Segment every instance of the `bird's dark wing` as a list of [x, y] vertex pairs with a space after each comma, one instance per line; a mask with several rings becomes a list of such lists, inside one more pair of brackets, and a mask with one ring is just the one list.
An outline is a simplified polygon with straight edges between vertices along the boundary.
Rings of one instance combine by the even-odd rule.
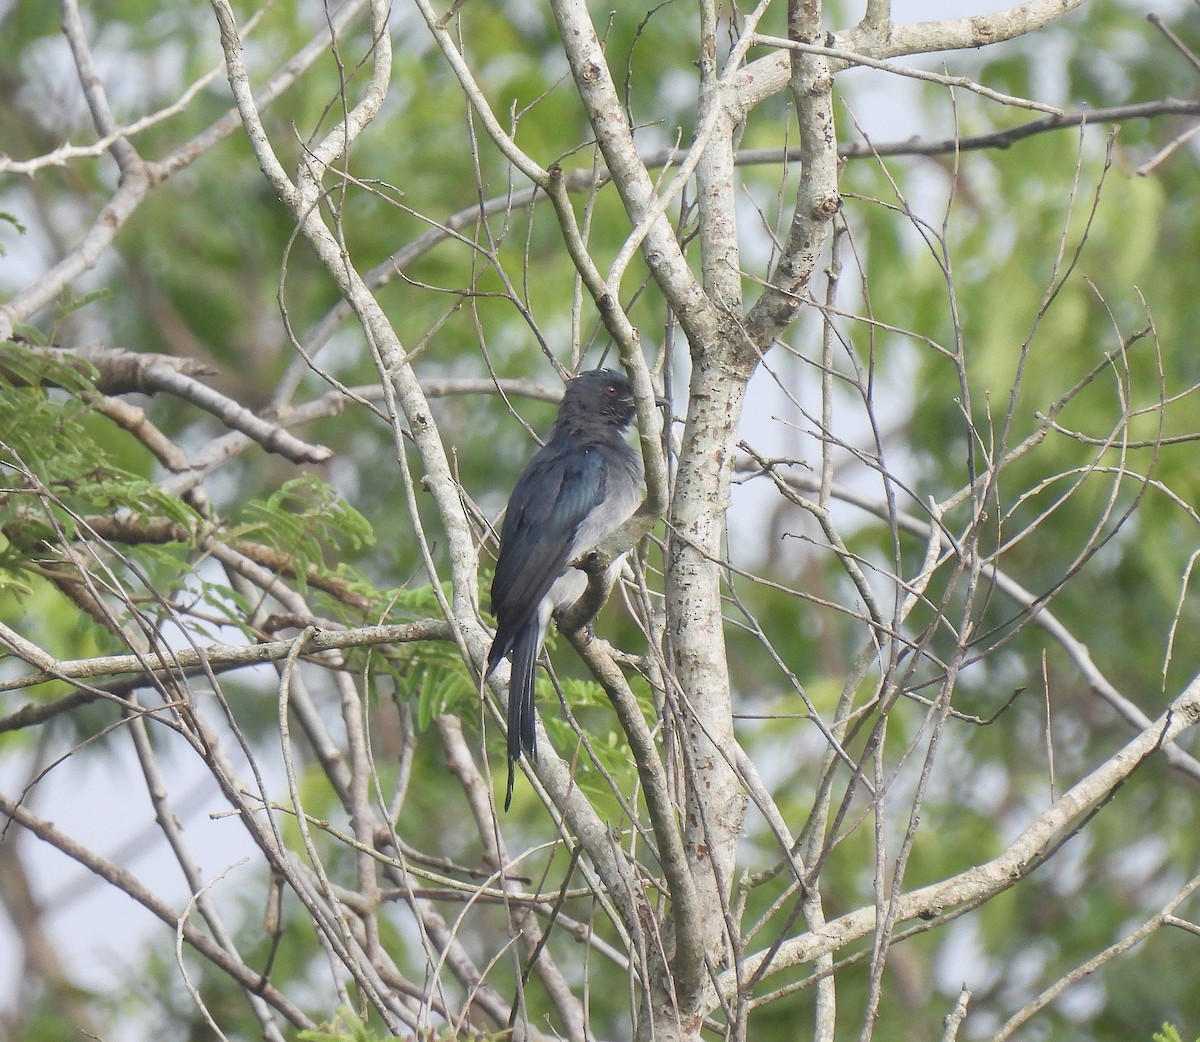
[[509, 652], [520, 628], [535, 618], [542, 600], [567, 566], [577, 533], [589, 516], [605, 501], [610, 465], [609, 454], [598, 446], [562, 447], [552, 440], [533, 457], [513, 489], [501, 534], [501, 549], [492, 585], [492, 609], [497, 619], [497, 634], [489, 658], [489, 670]]

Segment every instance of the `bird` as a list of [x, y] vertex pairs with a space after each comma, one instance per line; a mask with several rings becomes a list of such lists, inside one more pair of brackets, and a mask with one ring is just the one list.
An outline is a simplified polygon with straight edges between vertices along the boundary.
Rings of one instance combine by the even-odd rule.
[[[570, 564], [597, 546], [635, 513], [644, 497], [642, 457], [623, 438], [635, 415], [634, 391], [626, 377], [610, 368], [588, 370], [568, 381], [550, 437], [532, 457], [513, 486], [501, 530], [499, 552], [491, 588], [492, 609], [497, 628], [487, 656], [484, 684], [507, 655], [512, 662], [507, 719], [508, 774], [504, 807], [507, 812], [512, 800], [516, 764], [523, 754], [536, 761], [535, 669], [553, 612], [574, 603], [587, 588], [587, 575]], [[610, 567], [614, 577], [622, 562], [618, 558]]]

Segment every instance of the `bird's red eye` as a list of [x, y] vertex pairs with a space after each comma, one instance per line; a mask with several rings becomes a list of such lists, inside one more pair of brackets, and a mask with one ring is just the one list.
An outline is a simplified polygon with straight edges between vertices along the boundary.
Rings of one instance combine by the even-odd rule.
[[605, 387], [606, 393], [610, 396], [615, 396], [618, 391], [617, 385], [610, 383]]

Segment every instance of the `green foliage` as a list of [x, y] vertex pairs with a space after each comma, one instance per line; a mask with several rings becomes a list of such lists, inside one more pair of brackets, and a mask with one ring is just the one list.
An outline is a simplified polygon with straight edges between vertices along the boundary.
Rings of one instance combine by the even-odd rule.
[[[600, 765], [624, 791], [628, 791], [637, 777], [627, 742], [618, 724], [609, 699], [601, 685], [589, 679], [563, 677], [560, 681], [564, 700], [584, 731], [591, 749]], [[569, 721], [562, 716], [557, 692], [548, 680], [540, 681], [537, 686], [542, 721], [556, 748], [572, 749], [578, 740]], [[599, 806], [614, 813], [617, 807], [610, 785], [587, 756], [579, 756], [576, 762], [576, 777], [579, 784]], [[641, 707], [643, 716], [653, 728], [658, 720], [652, 690], [643, 677], [633, 675], [629, 681]]]
[[[391, 675], [406, 698], [416, 703], [417, 726], [424, 731], [437, 716], [445, 713], [457, 713], [471, 720], [473, 707], [478, 703], [479, 691], [475, 680], [467, 670], [455, 645], [449, 642], [430, 641], [410, 645], [402, 649], [399, 658], [377, 658], [378, 665]], [[440, 609], [433, 587], [426, 586], [396, 591], [393, 596], [394, 611], [408, 618], [434, 617]], [[451, 595], [448, 588], [442, 591], [444, 596]]]
[[1178, 1030], [1173, 1023], [1165, 1022], [1162, 1026], [1161, 1030], [1154, 1033], [1152, 1037], [1152, 1042], [1183, 1042]]
[[326, 560], [327, 549], [339, 553], [352, 553], [374, 544], [375, 538], [371, 523], [331, 487], [311, 473], [285, 482], [266, 499], [251, 499], [241, 511], [246, 520], [230, 529], [225, 536], [232, 540], [249, 539], [273, 548], [287, 559], [287, 570], [301, 594], [308, 595], [310, 577], [318, 575], [339, 580], [349, 592], [376, 601], [381, 596], [362, 575], [344, 563], [335, 567]]
[[[398, 1036], [382, 1032], [362, 1019], [352, 1010], [342, 1007], [335, 1014], [333, 1019], [316, 1029], [298, 1031], [296, 1035], [297, 1042], [399, 1042]], [[421, 1035], [422, 1039], [428, 1042], [451, 1042], [461, 1036], [452, 1028], [447, 1028]], [[505, 1037], [498, 1034], [497, 1039]]]
[[[5, 223], [11, 225], [20, 235], [24, 235], [26, 230], [24, 224], [14, 215], [4, 211], [0, 211], [0, 223]], [[0, 242], [0, 257], [6, 256], [6, 251]]]
[[[17, 345], [0, 344], [0, 372], [7, 374], [0, 382], [0, 470], [11, 490], [0, 500], [0, 526], [7, 535], [7, 544], [0, 553], [0, 566], [9, 570], [25, 568], [39, 544], [69, 540], [88, 533], [87, 517], [91, 514], [111, 515], [123, 510], [140, 519], [165, 519], [178, 525], [174, 541], [188, 541], [197, 516], [183, 501], [164, 493], [154, 481], [114, 463], [112, 445], [102, 443], [93, 433], [84, 399], [92, 386], [87, 372], [55, 358], [51, 352], [32, 353]], [[47, 384], [63, 389], [67, 396], [46, 390]]]
[[379, 1032], [364, 1021], [352, 1010], [344, 1008], [338, 1010], [333, 1020], [317, 1029], [299, 1031], [296, 1037], [301, 1042], [391, 1042], [396, 1036]]
[[104, 288], [77, 297], [64, 295], [56, 302], [54, 313], [56, 323], [60, 323], [71, 315], [84, 309], [93, 304], [110, 299], [113, 295], [112, 289]]
[[329, 486], [311, 475], [287, 481], [265, 500], [252, 500], [243, 511], [252, 519], [240, 532], [287, 551], [305, 565], [322, 565], [323, 544], [356, 549], [374, 543], [374, 536], [370, 523]]

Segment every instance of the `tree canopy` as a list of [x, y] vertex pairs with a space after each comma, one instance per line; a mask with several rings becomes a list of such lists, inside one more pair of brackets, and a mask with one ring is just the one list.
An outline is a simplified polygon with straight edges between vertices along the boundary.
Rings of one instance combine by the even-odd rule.
[[[1037, 0], [995, 12], [956, 2], [916, 11], [886, 2], [614, 5], [348, 0], [339, 4], [16, 1], [0, 9], [0, 536], [0, 897], [7, 914], [7, 1038], [526, 1039], [1152, 1039], [1200, 1034], [1196, 722], [1200, 721], [1198, 280], [1200, 23], [1191, 4]], [[586, 562], [592, 588], [552, 635], [537, 683], [541, 750], [503, 814], [505, 667], [481, 690], [499, 514], [571, 374], [601, 364], [623, 368], [635, 388], [647, 490], [642, 511]], [[595, 565], [633, 550], [608, 604]]]

